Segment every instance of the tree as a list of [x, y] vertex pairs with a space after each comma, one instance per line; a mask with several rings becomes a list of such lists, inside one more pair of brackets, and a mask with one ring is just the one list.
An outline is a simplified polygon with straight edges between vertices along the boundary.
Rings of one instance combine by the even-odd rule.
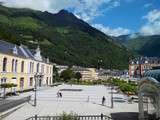
[[4, 100], [6, 96], [6, 89], [9, 88], [15, 87], [18, 86], [12, 83], [4, 83], [0, 85], [1, 88], [3, 88], [3, 96]]
[[60, 76], [58, 72], [58, 68], [56, 68], [55, 64], [53, 67], [53, 78], [55, 81], [59, 81], [60, 80]]
[[[15, 87], [17, 87], [17, 84], [11, 83], [10, 82], [11, 93], [15, 92]], [[14, 91], [11, 89], [14, 88]]]
[[11, 88], [11, 92], [12, 92], [12, 88], [15, 87], [17, 87], [17, 85], [13, 83], [4, 83], [0, 85], [0, 87], [4, 89], [3, 93], [4, 95], [3, 96], [4, 100], [6, 96], [6, 90], [7, 88]]
[[62, 78], [65, 82], [69, 82], [67, 81], [74, 77], [74, 71], [70, 68], [67, 69], [61, 72], [60, 78]]
[[75, 75], [75, 77], [79, 83], [79, 81], [82, 77], [82, 74], [80, 72], [76, 72]]

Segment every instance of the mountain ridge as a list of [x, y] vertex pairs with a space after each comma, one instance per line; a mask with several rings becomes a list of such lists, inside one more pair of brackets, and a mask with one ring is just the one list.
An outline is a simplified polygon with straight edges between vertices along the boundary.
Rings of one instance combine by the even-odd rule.
[[35, 49], [39, 45], [42, 50], [42, 53], [44, 57], [50, 56], [51, 61], [59, 64], [72, 65], [76, 65], [90, 67], [97, 67], [97, 63], [99, 59], [102, 59], [103, 63], [101, 63], [101, 67], [105, 68], [109, 68], [110, 65], [112, 68], [121, 69], [127, 68], [129, 59], [132, 55], [124, 46], [113, 42], [112, 38], [108, 36], [103, 33], [82, 20], [77, 18], [74, 14], [69, 12], [65, 10], [61, 10], [59, 13], [53, 14], [46, 11], [42, 12], [29, 9], [7, 8], [9, 7], [0, 6], [0, 39], [5, 39], [10, 42], [18, 44], [23, 44], [27, 46], [31, 49]]
[[[124, 45], [125, 46], [132, 51], [140, 55], [150, 57], [160, 57], [160, 52], [157, 51], [160, 51], [160, 47], [159, 49], [160, 43], [160, 35], [147, 35], [149, 36], [140, 35], [140, 34], [138, 35], [137, 36], [132, 38], [133, 37], [128, 37], [131, 35], [126, 36], [128, 35], [124, 36], [120, 36], [116, 39], [116, 43], [117, 42]], [[121, 40], [121, 38], [122, 38], [125, 37], [125, 39]]]

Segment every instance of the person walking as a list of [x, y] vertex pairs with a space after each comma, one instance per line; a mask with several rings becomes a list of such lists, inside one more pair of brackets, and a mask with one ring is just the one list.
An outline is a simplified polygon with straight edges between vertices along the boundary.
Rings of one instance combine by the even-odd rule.
[[104, 105], [106, 99], [103, 95], [102, 100], [102, 105]]
[[87, 102], [89, 102], [89, 97], [88, 95]]
[[62, 97], [62, 93], [60, 91], [59, 95], [61, 99]]
[[57, 94], [57, 98], [61, 97], [60, 96], [60, 92], [58, 90]]

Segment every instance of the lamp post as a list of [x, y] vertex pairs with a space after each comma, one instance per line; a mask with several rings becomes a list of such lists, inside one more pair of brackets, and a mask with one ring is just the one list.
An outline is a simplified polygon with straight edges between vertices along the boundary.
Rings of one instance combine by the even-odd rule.
[[34, 98], [34, 105], [36, 108], [37, 102], [37, 82], [38, 74], [36, 73], [34, 77], [35, 81], [34, 90], [35, 95]]
[[34, 90], [35, 95], [34, 100], [34, 105], [36, 108], [37, 104], [37, 80], [41, 80], [43, 76], [42, 74], [38, 73], [37, 72], [34, 76], [35, 81]]
[[141, 57], [139, 57], [139, 62], [138, 60], [139, 68], [139, 78], [141, 79], [142, 78], [141, 65]]
[[[111, 108], [115, 107], [114, 106], [114, 104], [113, 101], [114, 103], [113, 98], [113, 86], [111, 82]], [[112, 67], [112, 60], [110, 63], [110, 72], [113, 72], [111, 71]], [[113, 81], [113, 80], [112, 79], [112, 81]]]
[[114, 106], [113, 101], [113, 85], [111, 83], [111, 108], [115, 107]]
[[101, 65], [103, 61], [102, 59], [98, 59], [97, 69], [100, 69], [101, 67]]

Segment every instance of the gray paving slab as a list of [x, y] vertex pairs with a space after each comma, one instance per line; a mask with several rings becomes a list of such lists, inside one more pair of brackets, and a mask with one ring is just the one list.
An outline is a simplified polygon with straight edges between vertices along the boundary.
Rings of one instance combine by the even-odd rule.
[[[33, 107], [32, 105], [34, 99], [34, 95], [33, 93], [29, 93], [26, 95], [30, 94], [32, 97], [32, 99], [31, 104], [26, 103], [21, 109], [19, 109], [4, 119], [5, 120], [25, 120], [25, 119], [35, 115], [35, 114], [40, 115], [58, 115], [64, 113], [62, 112], [66, 112], [68, 113], [73, 112], [79, 115], [99, 115], [102, 113], [106, 115], [110, 115], [110, 113], [125, 112], [138, 112], [138, 104], [136, 103], [128, 104], [127, 100], [127, 96], [126, 96], [122, 94], [118, 94], [114, 91], [116, 94], [114, 94], [115, 100], [118, 99], [114, 104], [114, 108], [112, 109], [110, 108], [111, 102], [110, 88], [103, 86], [94, 86], [74, 85], [66, 85], [64, 84], [59, 86], [39, 91], [38, 90], [37, 97], [37, 107]], [[62, 94], [62, 98], [57, 98], [57, 92], [61, 89], [82, 89], [82, 91], [60, 91]], [[103, 95], [106, 98], [105, 105], [101, 105]], [[117, 101], [120, 99], [124, 101], [122, 102]]]

